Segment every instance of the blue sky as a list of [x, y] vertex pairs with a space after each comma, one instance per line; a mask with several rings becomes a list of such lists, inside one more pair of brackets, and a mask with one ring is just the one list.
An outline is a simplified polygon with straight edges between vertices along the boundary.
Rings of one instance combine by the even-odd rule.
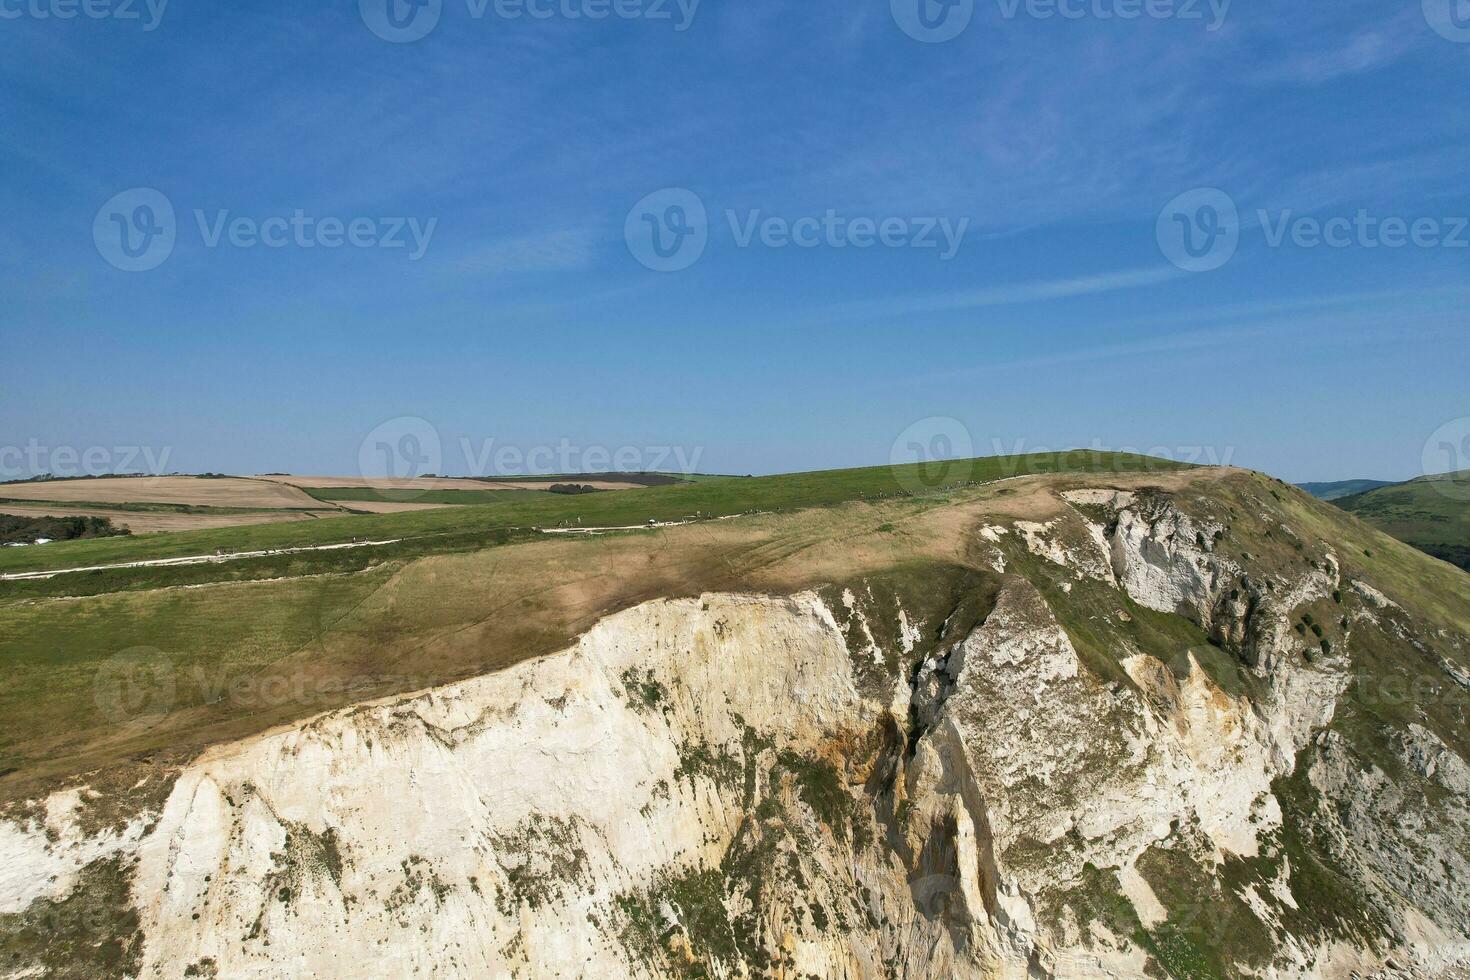
[[[904, 33], [905, 0], [807, 4], [706, 0], [693, 8], [620, 0], [639, 17], [571, 18], [599, 0], [558, 0], [549, 18], [512, 17], [474, 0], [433, 0], [438, 19], [421, 40], [396, 44], [369, 29], [385, 0], [276, 5], [90, 0], [99, 16], [55, 17], [70, 0], [0, 0], [0, 340], [0, 444], [48, 462], [58, 449], [145, 447], [181, 471], [355, 473], [372, 432], [433, 429], [445, 473], [472, 472], [463, 447], [639, 447], [679, 447], [705, 471], [755, 473], [887, 462], [905, 430], [966, 438], [977, 453], [1097, 445], [1235, 462], [1294, 480], [1417, 476], [1431, 437], [1469, 435], [1470, 109], [1470, 47], [1453, 20], [1433, 25], [1436, 2], [1244, 3], [1121, 20], [1129, 0], [1071, 0], [1071, 18], [1008, 0], [979, 0], [958, 36], [933, 44]], [[704, 251], [684, 269], [657, 272], [639, 262], [637, 203], [668, 188], [686, 189], [707, 213]], [[133, 188], [156, 189], [175, 212], [172, 248], [154, 269], [128, 272], [108, 261], [107, 229], [134, 216]], [[1233, 254], [1206, 272], [1171, 262], [1171, 201], [1202, 236], [1198, 188], [1217, 188], [1236, 211]], [[252, 244], [248, 231], [299, 212], [311, 220], [363, 221], [363, 242], [393, 241], [395, 218], [432, 231], [403, 247]], [[826, 215], [891, 223], [893, 245], [842, 246], [807, 222], [812, 248], [740, 231], [773, 216], [788, 226]], [[965, 231], [954, 254], [902, 244], [943, 223]], [[1421, 223], [1420, 244], [1382, 245], [1392, 218]], [[1342, 247], [1317, 243], [1303, 220], [1338, 223]], [[240, 244], [209, 230], [244, 217]], [[673, 217], [655, 196], [652, 227]]]

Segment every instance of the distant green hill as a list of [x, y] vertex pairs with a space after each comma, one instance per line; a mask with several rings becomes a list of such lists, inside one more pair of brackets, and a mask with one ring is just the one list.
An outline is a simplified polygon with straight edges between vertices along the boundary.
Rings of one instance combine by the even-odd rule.
[[1427, 553], [1470, 571], [1470, 470], [1455, 473], [1424, 477], [1403, 483], [1386, 485], [1337, 499], [1333, 503], [1393, 536]]
[[1390, 481], [1383, 481], [1363, 479], [1357, 479], [1333, 482], [1318, 482], [1297, 484], [1301, 489], [1319, 499], [1330, 501], [1335, 501], [1348, 496], [1364, 493], [1377, 488], [1393, 485]]

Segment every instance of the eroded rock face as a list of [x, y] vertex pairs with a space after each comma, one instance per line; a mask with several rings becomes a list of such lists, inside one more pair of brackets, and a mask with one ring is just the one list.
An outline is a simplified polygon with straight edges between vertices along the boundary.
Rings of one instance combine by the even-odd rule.
[[1464, 885], [1470, 878], [1470, 798], [1466, 798], [1470, 771], [1463, 760], [1431, 733], [1416, 725], [1392, 742], [1393, 761], [1405, 768], [1396, 780], [1374, 761], [1358, 757], [1351, 745], [1337, 733], [1324, 733], [1312, 748], [1307, 777], [1320, 794], [1337, 803], [1322, 816], [1332, 830], [1331, 841], [1337, 856], [1349, 865], [1364, 870], [1390, 902], [1395, 896], [1407, 901], [1417, 913], [1403, 921], [1404, 938], [1420, 947], [1427, 959], [1468, 951], [1463, 933], [1470, 918], [1470, 895]]
[[[884, 599], [891, 623], [878, 623], [872, 591], [784, 598], [722, 595], [654, 601], [605, 619], [565, 652], [460, 684], [325, 715], [301, 726], [214, 749], [181, 773], [161, 811], [103, 839], [81, 839], [57, 799], [51, 833], [12, 826], [0, 836], [0, 867], [43, 869], [0, 877], [10, 915], [66, 893], [68, 858], [101, 854], [127, 862], [140, 942], [129, 970], [148, 977], [409, 976], [1137, 977], [1176, 969], [1160, 936], [1191, 936], [1214, 907], [1182, 907], [1161, 867], [1199, 867], [1212, 900], [1252, 918], [1266, 949], [1221, 953], [1221, 975], [1333, 977], [1378, 970], [1390, 946], [1403, 972], [1446, 964], [1466, 952], [1470, 768], [1448, 745], [1422, 726], [1392, 736], [1402, 772], [1383, 772], [1328, 729], [1348, 679], [1342, 658], [1304, 658], [1293, 611], [1337, 587], [1335, 561], [1241, 598], [1252, 571], [1213, 551], [1220, 528], [1155, 495], [1083, 490], [1074, 500], [1106, 519], [990, 530], [982, 539], [1005, 552], [989, 607], [970, 629]], [[1378, 934], [1337, 935], [1299, 926], [1297, 910], [1318, 896], [1295, 893], [1280, 788], [1285, 778], [1304, 779], [1334, 811], [1319, 840], [1344, 880], [1381, 914]], [[1227, 685], [1204, 652], [1148, 648], [1109, 607], [1080, 622], [1017, 569], [1035, 559], [1056, 567], [1064, 596], [1085, 579], [1103, 596], [1191, 619], [1250, 670], [1249, 685]], [[1417, 802], [1432, 786], [1435, 810]]]
[[[876, 709], [861, 702], [851, 682], [849, 657], [824, 611], [807, 596], [787, 601], [712, 596], [700, 601], [654, 602], [603, 622], [565, 654], [415, 698], [331, 715], [300, 729], [214, 753], [184, 775], [141, 855], [136, 891], [144, 901], [145, 975], [166, 975], [174, 965], [211, 959], [228, 977], [272, 970], [283, 948], [306, 972], [332, 974], [345, 949], [372, 950], [376, 975], [491, 975], [517, 970], [536, 976], [618, 975], [638, 967], [638, 916], [657, 934], [686, 915], [665, 885], [718, 867], [735, 843], [752, 801], [783, 790], [767, 784], [775, 751], [810, 752], [867, 730]], [[786, 954], [794, 961], [851, 962], [861, 953], [827, 943], [815, 930]], [[776, 953], [790, 930], [770, 921], [761, 941]]]

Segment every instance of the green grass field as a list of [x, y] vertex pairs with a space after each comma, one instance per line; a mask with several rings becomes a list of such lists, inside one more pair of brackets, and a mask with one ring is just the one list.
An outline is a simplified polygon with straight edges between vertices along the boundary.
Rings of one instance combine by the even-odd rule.
[[[714, 478], [698, 482], [583, 495], [499, 492], [483, 505], [383, 515], [348, 516], [305, 522], [257, 525], [93, 541], [59, 542], [39, 547], [6, 549], [0, 553], [0, 574], [210, 554], [219, 549], [241, 551], [311, 547], [367, 539], [403, 539], [396, 555], [409, 556], [464, 549], [478, 537], [511, 529], [565, 525], [616, 526], [763, 511], [778, 511], [835, 504], [850, 500], [891, 498], [939, 488], [1029, 474], [1067, 472], [1161, 472], [1181, 468], [1179, 464], [1151, 457], [1080, 451], [815, 472], [751, 478]], [[0, 583], [0, 599], [16, 583]], [[80, 573], [70, 578], [103, 573]]]
[[422, 490], [382, 488], [354, 487], [350, 488], [302, 488], [306, 493], [318, 500], [351, 506], [354, 501], [372, 502], [377, 501], [468, 506], [483, 504], [493, 505], [548, 494], [543, 490], [468, 489], [462, 490], [456, 489]]
[[[167, 513], [229, 516], [251, 514], [270, 514], [311, 512], [313, 508], [303, 507], [272, 508], [268, 507], [234, 507], [156, 502], [104, 502], [63, 500], [52, 501], [29, 498], [7, 498], [0, 495], [0, 508], [7, 504], [18, 505], [30, 509], [50, 507], [54, 509], [78, 509], [112, 511], [120, 513]], [[355, 499], [378, 499], [364, 497]]]
[[1344, 481], [1305, 483], [1297, 485], [1303, 490], [1320, 500], [1332, 501], [1362, 493], [1381, 487], [1392, 485], [1392, 481], [1383, 481], [1367, 479], [1357, 479]]
[[[256, 548], [400, 537], [394, 544], [172, 567], [123, 568], [0, 584], [0, 661], [8, 666], [0, 696], [0, 803], [100, 766], [166, 764], [203, 747], [346, 704], [477, 676], [560, 648], [605, 615], [652, 598], [724, 590], [780, 593], [853, 582], [905, 566], [929, 570], [966, 560], [965, 507], [1021, 514], [1036, 501], [995, 481], [1030, 474], [1116, 475], [1131, 480], [1184, 467], [1143, 457], [1079, 453], [732, 479], [567, 497], [541, 493], [498, 495], [505, 502], [396, 514], [3, 550], [3, 561], [57, 566], [139, 560], [165, 554], [207, 554], [215, 547]], [[1202, 475], [1204, 491], [1237, 515], [1228, 547], [1249, 549], [1251, 567], [1283, 574], [1308, 561], [1301, 542], [1329, 541], [1339, 548], [1348, 576], [1360, 568], [1394, 597], [1413, 596], [1416, 613], [1459, 628], [1465, 615], [1463, 573], [1431, 560], [1345, 513], [1256, 474]], [[1015, 565], [1045, 590], [1086, 656], [1108, 675], [1107, 645], [1092, 634], [1092, 590], [1060, 576], [1049, 590], [1045, 563], [1022, 554]], [[583, 526], [639, 525], [648, 519], [753, 513], [765, 516], [598, 537], [543, 535], [529, 529], [582, 519]], [[1211, 650], [1185, 621], [1132, 608], [1131, 628], [1142, 646]], [[1274, 533], [1285, 518], [1303, 540]], [[1331, 627], [1336, 607], [1313, 610]]]
[[1378, 488], [1359, 494], [1337, 499], [1333, 503], [1394, 537], [1447, 562], [1470, 571], [1470, 470], [1458, 473], [1426, 478]]
[[[52, 780], [123, 760], [162, 759], [343, 704], [474, 676], [557, 649], [608, 613], [656, 596], [767, 588], [783, 590], [842, 579], [856, 564], [880, 568], [923, 552], [913, 524], [956, 500], [1010, 492], [977, 484], [1033, 473], [1133, 473], [1180, 468], [1158, 460], [1081, 452], [897, 468], [883, 467], [759, 478], [732, 478], [577, 496], [499, 492], [496, 503], [428, 511], [43, 546], [0, 550], [7, 567], [60, 567], [212, 553], [215, 548], [297, 547], [356, 538], [403, 538], [387, 545], [168, 567], [121, 568], [0, 584], [0, 661], [8, 666], [0, 697], [0, 801]], [[711, 521], [652, 534], [638, 532], [592, 537], [539, 535], [529, 528], [581, 520], [584, 527], [640, 525], [647, 520], [752, 513], [764, 514], [737, 521]]]

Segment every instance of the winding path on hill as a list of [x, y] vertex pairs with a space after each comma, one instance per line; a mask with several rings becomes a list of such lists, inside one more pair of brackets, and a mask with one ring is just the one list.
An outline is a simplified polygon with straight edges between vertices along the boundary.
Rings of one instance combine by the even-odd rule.
[[380, 540], [342, 543], [291, 548], [248, 551], [136, 561], [132, 562], [27, 572], [0, 574], [0, 581], [41, 580], [69, 573], [148, 567], [166, 567], [225, 562], [242, 559], [321, 551], [341, 550], [398, 543], [401, 539]]

